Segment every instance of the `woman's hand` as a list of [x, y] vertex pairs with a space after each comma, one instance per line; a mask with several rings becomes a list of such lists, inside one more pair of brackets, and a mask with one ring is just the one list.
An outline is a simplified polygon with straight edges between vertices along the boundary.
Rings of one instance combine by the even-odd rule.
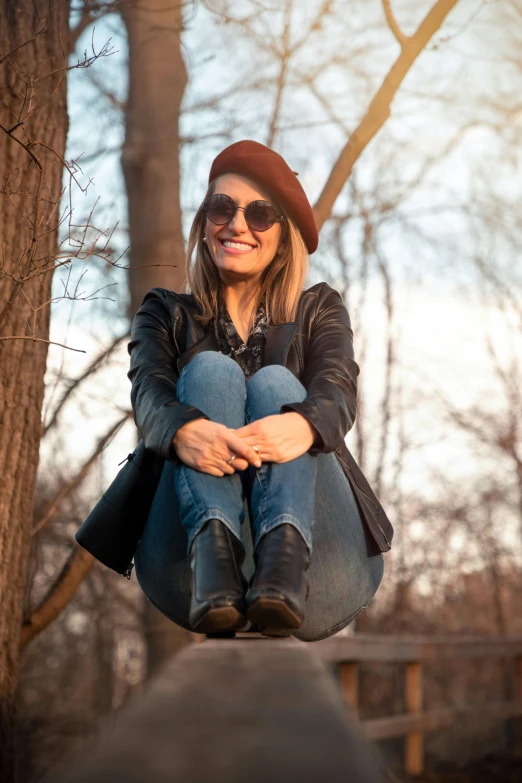
[[248, 446], [256, 446], [259, 450], [259, 456], [263, 462], [284, 463], [300, 456], [308, 451], [314, 442], [316, 431], [306, 418], [297, 412], [288, 412], [284, 413], [268, 416], [251, 423], [234, 431]]
[[[173, 439], [173, 444], [180, 460], [188, 466], [211, 475], [220, 476], [233, 473], [237, 470], [244, 470], [251, 464], [261, 467], [261, 461], [259, 456], [247, 441], [239, 438], [236, 431], [204, 418], [200, 418], [187, 423], [179, 429]], [[228, 460], [234, 455], [238, 455], [232, 464], [228, 464]]]

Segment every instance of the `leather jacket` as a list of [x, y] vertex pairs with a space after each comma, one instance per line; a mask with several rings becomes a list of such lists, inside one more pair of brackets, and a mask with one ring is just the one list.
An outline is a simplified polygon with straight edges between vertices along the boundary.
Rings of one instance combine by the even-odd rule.
[[[381, 505], [344, 442], [344, 438], [354, 424], [357, 411], [357, 379], [360, 369], [354, 359], [353, 338], [349, 314], [339, 293], [323, 281], [302, 292], [295, 321], [268, 327], [265, 348], [264, 365], [280, 364], [288, 368], [307, 389], [307, 399], [282, 406], [281, 412], [298, 411], [312, 424], [317, 434], [310, 450], [311, 454], [334, 452], [350, 484], [362, 515], [381, 553], [390, 550], [393, 533], [393, 528]], [[177, 402], [176, 391], [179, 374], [195, 355], [203, 351], [219, 350], [213, 331], [193, 319], [198, 305], [191, 294], [179, 294], [163, 288], [153, 288], [146, 295], [133, 320], [128, 348], [130, 359], [131, 400], [135, 422], [145, 447], [163, 460], [178, 460], [172, 441], [178, 429], [189, 421], [206, 416], [199, 409]]]

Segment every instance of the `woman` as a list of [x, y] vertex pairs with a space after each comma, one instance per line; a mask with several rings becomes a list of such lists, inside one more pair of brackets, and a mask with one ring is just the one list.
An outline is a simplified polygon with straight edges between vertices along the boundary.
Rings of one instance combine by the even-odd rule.
[[[303, 291], [309, 255], [317, 248], [318, 236], [312, 210], [302, 187], [282, 157], [258, 142], [240, 141], [224, 149], [212, 163], [207, 193], [191, 227], [187, 256], [187, 277], [192, 294], [151, 289], [134, 319], [129, 347], [134, 417], [145, 446], [166, 460], [135, 559], [137, 578], [148, 597], [173, 620], [202, 634], [230, 634], [249, 625], [267, 635], [294, 635], [306, 640], [325, 638], [346, 625], [372, 598], [382, 578], [382, 552], [389, 548], [392, 527], [368, 486], [356, 500], [346, 473], [353, 477], [343, 438], [355, 422], [358, 366], [354, 360], [350, 318], [339, 294], [324, 283]], [[382, 511], [376, 524], [366, 525], [359, 511], [363, 495]]]

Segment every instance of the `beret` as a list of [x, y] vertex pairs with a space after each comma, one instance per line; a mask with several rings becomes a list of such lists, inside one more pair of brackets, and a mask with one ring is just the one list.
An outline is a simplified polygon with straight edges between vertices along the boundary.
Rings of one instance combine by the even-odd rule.
[[282, 156], [263, 144], [252, 140], [242, 140], [227, 147], [218, 154], [212, 164], [208, 180], [209, 184], [217, 177], [226, 173], [233, 172], [250, 177], [270, 190], [298, 227], [309, 252], [311, 255], [317, 249], [319, 238], [312, 208], [295, 172], [290, 168]]

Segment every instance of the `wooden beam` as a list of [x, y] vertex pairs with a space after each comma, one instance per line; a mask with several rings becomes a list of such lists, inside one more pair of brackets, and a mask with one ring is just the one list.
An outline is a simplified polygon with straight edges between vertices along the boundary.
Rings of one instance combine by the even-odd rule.
[[398, 637], [383, 635], [356, 634], [350, 637], [331, 638], [315, 644], [314, 648], [325, 663], [338, 664], [345, 662], [402, 662], [415, 661], [426, 662], [444, 659], [513, 658], [522, 656], [522, 637], [483, 638], [485, 637], [427, 636], [422, 637], [410, 636]]
[[403, 736], [414, 730], [419, 730], [426, 732], [447, 728], [455, 723], [464, 722], [469, 715], [475, 714], [479, 708], [482, 716], [502, 720], [512, 717], [522, 716], [522, 703], [511, 701], [498, 701], [459, 707], [442, 708], [418, 714], [404, 714], [364, 721], [361, 725], [366, 737], [374, 741]]
[[349, 718], [337, 683], [314, 653], [314, 647], [292, 639], [272, 639], [254, 634], [242, 634], [234, 639], [210, 640], [184, 649], [168, 663], [162, 673], [152, 680], [144, 693], [137, 696], [107, 722], [99, 740], [76, 759], [65, 762], [46, 783], [91, 783], [95, 781], [124, 780], [129, 783], [243, 783], [291, 782], [314, 783], [324, 780], [330, 783], [381, 783], [382, 779], [373, 757], [375, 752], [367, 742], [358, 724]]

